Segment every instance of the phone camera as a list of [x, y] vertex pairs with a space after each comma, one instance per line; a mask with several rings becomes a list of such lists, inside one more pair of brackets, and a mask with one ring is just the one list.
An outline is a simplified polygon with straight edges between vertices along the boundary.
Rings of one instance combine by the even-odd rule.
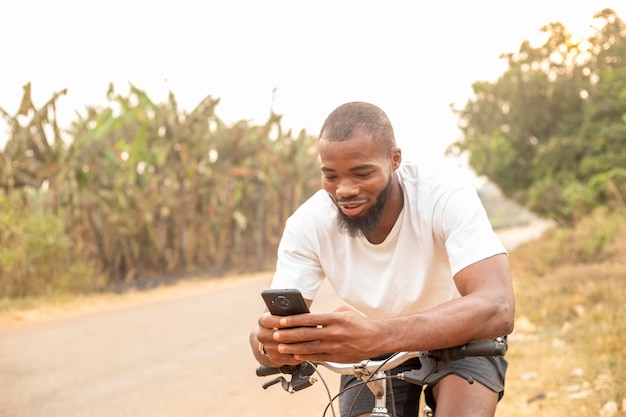
[[279, 308], [286, 309], [290, 307], [290, 301], [287, 297], [283, 296], [277, 296], [274, 301], [275, 305], [277, 305]]

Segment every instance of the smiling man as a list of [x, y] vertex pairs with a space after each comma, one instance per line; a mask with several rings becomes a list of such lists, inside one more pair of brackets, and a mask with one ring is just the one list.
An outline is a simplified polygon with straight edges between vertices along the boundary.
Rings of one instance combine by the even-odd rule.
[[[273, 366], [311, 361], [353, 362], [398, 351], [417, 351], [449, 347], [505, 335], [513, 331], [514, 299], [506, 250], [495, 234], [474, 188], [464, 181], [422, 175], [416, 165], [402, 161], [401, 151], [396, 145], [391, 123], [381, 109], [369, 103], [351, 102], [340, 106], [330, 114], [322, 127], [318, 144], [323, 188], [297, 209], [287, 222], [279, 248], [277, 266], [272, 283], [272, 288], [298, 288], [310, 305], [324, 279], [328, 279], [340, 297], [349, 305], [332, 312], [279, 317], [264, 313], [251, 333], [250, 340], [256, 359], [264, 365]], [[426, 400], [439, 416], [494, 416], [498, 399], [502, 397], [507, 363], [501, 356], [461, 359], [441, 369], [425, 389]], [[398, 417], [418, 416], [420, 387], [394, 379], [393, 396]], [[372, 393], [350, 389], [339, 398], [343, 417], [353, 408], [352, 416], [368, 416], [374, 403]], [[354, 378], [342, 376], [342, 388], [354, 384]], [[391, 374], [417, 365], [408, 363]]]

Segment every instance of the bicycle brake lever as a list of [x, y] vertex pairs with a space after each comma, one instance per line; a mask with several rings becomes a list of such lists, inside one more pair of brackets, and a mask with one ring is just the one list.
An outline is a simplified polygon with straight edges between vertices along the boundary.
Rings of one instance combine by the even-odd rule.
[[308, 387], [318, 380], [312, 376], [316, 369], [311, 363], [302, 363], [302, 364], [295, 366], [291, 369], [292, 372], [291, 381], [287, 381], [283, 376], [272, 379], [261, 386], [265, 389], [280, 382], [283, 389], [289, 393], [293, 393]]
[[420, 364], [419, 369], [414, 369], [400, 373], [396, 376], [400, 379], [407, 382], [418, 385], [424, 385], [426, 378], [437, 371], [437, 365], [436, 360], [430, 357], [426, 356], [420, 356], [419, 360]]
[[311, 377], [303, 378], [298, 378], [295, 385], [288, 381], [282, 376], [273, 379], [262, 385], [263, 389], [267, 389], [267, 388], [280, 382], [283, 389], [290, 393], [294, 393], [300, 390], [308, 387], [312, 385], [317, 379]]
[[285, 383], [287, 383], [288, 384], [284, 377], [277, 377], [263, 384], [262, 383], [262, 388], [265, 389], [269, 388], [269, 387], [274, 385], [280, 382], [284, 389], [285, 388], [287, 390], [285, 387]]

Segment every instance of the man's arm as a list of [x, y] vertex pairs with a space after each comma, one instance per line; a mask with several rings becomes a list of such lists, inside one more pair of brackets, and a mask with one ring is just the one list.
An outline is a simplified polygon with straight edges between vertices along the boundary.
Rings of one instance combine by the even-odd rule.
[[[414, 350], [411, 346], [416, 346], [421, 350], [458, 346], [468, 342], [488, 339], [509, 334], [513, 330], [515, 307], [514, 296], [507, 254], [498, 254], [470, 265], [457, 273], [453, 278], [462, 297], [442, 304], [427, 311], [394, 323], [394, 332], [402, 336], [390, 341], [390, 345], [400, 350]], [[414, 331], [419, 336], [419, 340], [411, 335]]]
[[[277, 352], [293, 356], [295, 360], [352, 362], [385, 353], [401, 351], [416, 351], [457, 346], [472, 341], [483, 340], [509, 334], [513, 328], [515, 304], [507, 254], [499, 254], [477, 262], [459, 271], [454, 278], [462, 297], [445, 303], [421, 313], [398, 317], [375, 320], [369, 319], [350, 309], [342, 309], [332, 313], [295, 316], [279, 318], [279, 327], [300, 327], [295, 329], [282, 329], [271, 331], [273, 340], [278, 343]], [[260, 321], [267, 329], [272, 328], [261, 317]], [[300, 326], [321, 326], [313, 328]]]

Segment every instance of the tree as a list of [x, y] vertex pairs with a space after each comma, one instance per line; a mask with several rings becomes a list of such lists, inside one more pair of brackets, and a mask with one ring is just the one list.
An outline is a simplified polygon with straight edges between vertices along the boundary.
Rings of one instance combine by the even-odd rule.
[[562, 23], [550, 23], [541, 29], [549, 35], [543, 45], [534, 47], [524, 40], [517, 53], [503, 54], [508, 63], [508, 70], [495, 82], [477, 82], [472, 85], [474, 95], [461, 110], [453, 109], [459, 118], [463, 138], [452, 145], [448, 152], [459, 154], [468, 151], [470, 165], [480, 175], [484, 175], [498, 185], [504, 194], [541, 215], [566, 223], [572, 223], [598, 205], [610, 202], [614, 205], [623, 204], [626, 193], [621, 167], [626, 167], [626, 94], [624, 88], [626, 84], [626, 25], [611, 9], [605, 9], [595, 15], [596, 22], [601, 24], [589, 39], [576, 43]]

